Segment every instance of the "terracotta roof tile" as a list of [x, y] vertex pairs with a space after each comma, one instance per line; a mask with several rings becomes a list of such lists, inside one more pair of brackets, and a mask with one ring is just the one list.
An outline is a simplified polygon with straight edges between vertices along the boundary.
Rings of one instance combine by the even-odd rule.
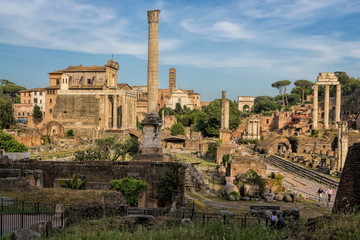
[[75, 72], [104, 72], [106, 71], [106, 67], [104, 66], [84, 66], [81, 65], [77, 66], [70, 66], [65, 69], [61, 70], [53, 71], [54, 72], [49, 72], [49, 74], [52, 73], [58, 73]]

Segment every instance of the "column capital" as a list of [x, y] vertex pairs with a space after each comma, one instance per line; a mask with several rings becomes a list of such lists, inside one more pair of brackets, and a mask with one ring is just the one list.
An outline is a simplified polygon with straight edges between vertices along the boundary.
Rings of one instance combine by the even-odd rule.
[[155, 22], [159, 22], [160, 10], [158, 9], [154, 10], [151, 10], [147, 11], [148, 23]]

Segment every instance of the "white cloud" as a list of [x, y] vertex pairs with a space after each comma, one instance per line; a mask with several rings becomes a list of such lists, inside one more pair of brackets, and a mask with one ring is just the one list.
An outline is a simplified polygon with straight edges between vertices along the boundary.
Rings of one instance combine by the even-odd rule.
[[[114, 54], [131, 54], [142, 58], [147, 55], [147, 32], [143, 31], [134, 32], [131, 24], [127, 19], [127, 15], [121, 15], [112, 8], [92, 5], [73, 0], [50, 1], [46, 0], [17, 0], [13, 1], [0, 1], [0, 43], [34, 47], [83, 52], [91, 53]], [[179, 44], [180, 40], [163, 39], [161, 44], [164, 50], [171, 49]], [[146, 20], [144, 16], [144, 26], [146, 26]]]
[[246, 30], [244, 25], [238, 23], [227, 21], [218, 21], [208, 27], [204, 24], [197, 23], [192, 19], [183, 19], [180, 24], [184, 29], [190, 32], [206, 36], [211, 40], [222, 39], [249, 39], [255, 37], [250, 31]]

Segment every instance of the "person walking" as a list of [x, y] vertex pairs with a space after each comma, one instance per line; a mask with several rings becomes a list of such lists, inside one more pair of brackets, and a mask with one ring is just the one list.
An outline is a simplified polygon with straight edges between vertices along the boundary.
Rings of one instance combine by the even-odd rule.
[[326, 192], [326, 193], [328, 196], [328, 202], [332, 201], [331, 200], [331, 197], [333, 193], [333, 189], [330, 187], [329, 187]]
[[320, 187], [317, 192], [318, 194], [318, 198], [319, 202], [321, 202], [323, 198], [323, 194], [325, 193], [323, 189]]

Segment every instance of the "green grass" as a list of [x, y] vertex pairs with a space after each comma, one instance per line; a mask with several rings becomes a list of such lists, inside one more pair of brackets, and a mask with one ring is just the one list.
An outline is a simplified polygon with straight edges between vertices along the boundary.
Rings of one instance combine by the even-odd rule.
[[204, 226], [195, 224], [184, 226], [180, 225], [178, 220], [164, 217], [155, 219], [156, 223], [147, 227], [139, 225], [136, 227], [126, 228], [121, 218], [105, 218], [98, 220], [85, 221], [77, 225], [64, 230], [55, 232], [49, 239], [58, 240], [83, 239], [91, 240], [106, 239], [119, 239], [136, 240], [153, 239], [159, 240], [176, 239], [180, 240], [184, 239], [188, 240], [193, 239], [249, 239], [309, 239], [318, 240], [337, 239], [341, 240], [360, 239], [360, 214], [349, 214], [347, 215], [342, 215], [326, 216], [316, 219], [316, 221], [310, 224], [307, 222], [298, 222], [282, 230], [278, 230], [262, 225], [243, 227], [237, 224], [230, 224], [224, 225], [220, 223], [212, 223]]
[[141, 227], [133, 231], [127, 231], [118, 226], [114, 225], [114, 222], [108, 219], [104, 219], [98, 220], [84, 222], [76, 226], [69, 228], [62, 232], [56, 232], [53, 236], [47, 239], [59, 240], [82, 239], [92, 240], [111, 239], [141, 240], [148, 239], [158, 240], [187, 239], [207, 239], [250, 239], [282, 239], [283, 235], [282, 231], [277, 231], [269, 227], [261, 226], [255, 226], [242, 228], [238, 225], [224, 225], [220, 223], [215, 223], [204, 226], [198, 225], [181, 226], [177, 224], [176, 226], [158, 227], [154, 226], [150, 229]]

